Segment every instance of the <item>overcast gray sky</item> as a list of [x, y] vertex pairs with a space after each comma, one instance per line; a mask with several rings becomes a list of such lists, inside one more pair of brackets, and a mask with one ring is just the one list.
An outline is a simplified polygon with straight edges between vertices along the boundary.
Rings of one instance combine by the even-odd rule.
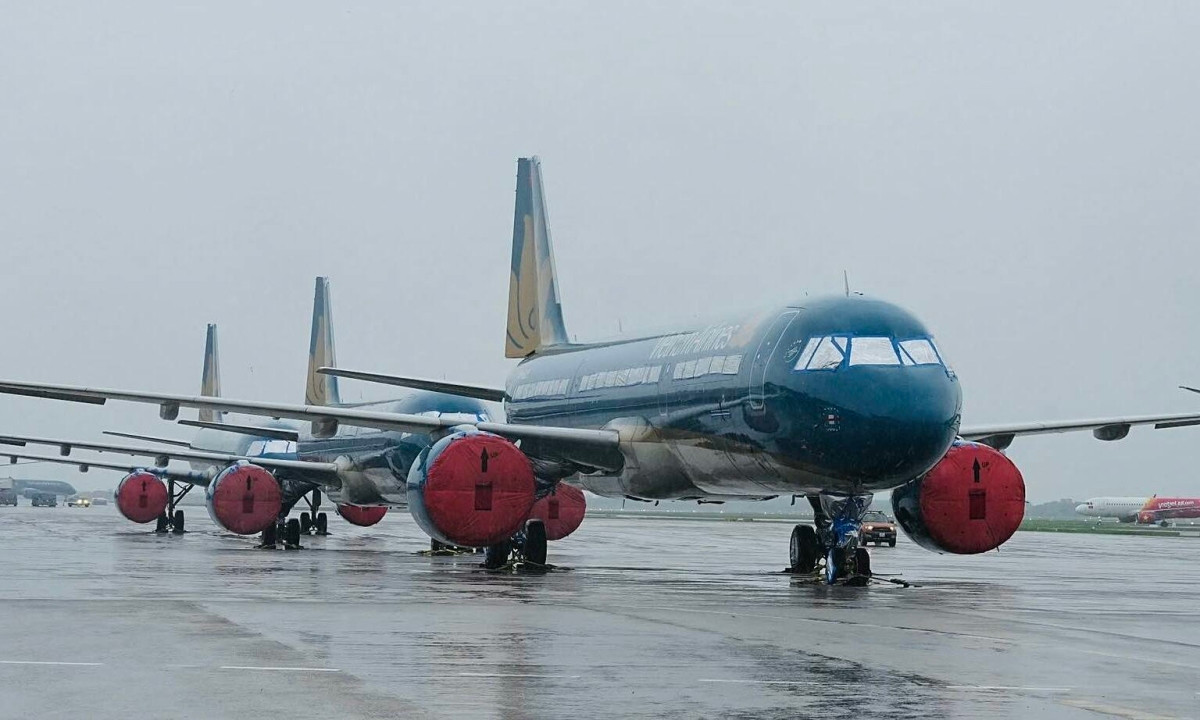
[[[198, 389], [205, 322], [219, 322], [225, 395], [301, 402], [313, 276], [332, 276], [339, 362], [348, 367], [499, 384], [512, 364], [502, 358], [516, 156], [542, 155], [567, 328], [581, 340], [816, 293], [839, 292], [845, 268], [855, 289], [900, 303], [930, 323], [964, 383], [965, 424], [1196, 409], [1200, 399], [1174, 388], [1200, 379], [1198, 260], [1200, 4], [1100, 2], [1068, 3], [727, 3], [195, 3], [3, 3], [0, 42], [0, 215], [4, 377], [171, 391]], [[1011, 449], [1035, 501], [1116, 493], [1200, 493], [1192, 453], [1200, 430], [1139, 430], [1120, 443], [1099, 443], [1088, 434], [1019, 440]], [[187, 436], [138, 404], [93, 407], [0, 397], [0, 430], [94, 437], [106, 428]], [[112, 486], [117, 475], [34, 468], [21, 474], [65, 477], [83, 488]], [[347, 382], [345, 399], [382, 397], [386, 391]]]

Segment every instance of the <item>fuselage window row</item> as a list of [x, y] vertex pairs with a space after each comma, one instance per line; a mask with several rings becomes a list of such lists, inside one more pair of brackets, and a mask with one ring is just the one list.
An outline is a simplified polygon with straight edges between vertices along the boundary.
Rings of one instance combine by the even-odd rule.
[[601, 372], [585, 375], [580, 378], [578, 390], [581, 392], [596, 389], [612, 387], [625, 387], [643, 384], [650, 384], [657, 383], [661, 376], [662, 366], [654, 365]]
[[708, 375], [737, 375], [740, 370], [743, 355], [733, 355], [723, 356], [719, 355], [680, 362], [674, 366], [672, 377], [676, 380], [696, 378]]

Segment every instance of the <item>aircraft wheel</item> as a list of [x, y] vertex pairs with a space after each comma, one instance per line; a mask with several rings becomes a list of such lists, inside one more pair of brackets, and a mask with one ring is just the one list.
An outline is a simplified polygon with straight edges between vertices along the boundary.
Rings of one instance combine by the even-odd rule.
[[185, 531], [185, 518], [183, 510], [177, 510], [174, 515], [173, 524], [173, 532], [176, 534], [183, 534]]
[[438, 540], [434, 538], [430, 538], [430, 551], [436, 553], [442, 551], [447, 547], [443, 543]]
[[791, 572], [798, 573], [808, 573], [814, 570], [820, 555], [820, 543], [815, 530], [812, 526], [800, 524], [794, 527], [791, 535], [789, 559]]
[[300, 541], [301, 527], [300, 522], [297, 518], [288, 519], [285, 529], [285, 549], [300, 549]]
[[269, 549], [274, 549], [277, 542], [277, 524], [271, 524], [262, 531], [260, 548]]
[[525, 535], [524, 554], [525, 560], [533, 564], [545, 566], [547, 559], [547, 536], [544, 522], [539, 519], [529, 519], [525, 525]]
[[855, 549], [854, 554], [854, 560], [856, 573], [861, 576], [872, 577], [870, 555], [866, 547], [860, 547]]
[[485, 551], [484, 558], [483, 567], [489, 569], [498, 569], [507, 564], [512, 548], [511, 542], [507, 540], [497, 544], [487, 547]]
[[328, 535], [328, 517], [326, 513], [321, 512], [316, 515], [315, 522], [316, 534], [320, 536]]
[[894, 548], [896, 545], [897, 540], [895, 537], [891, 537], [888, 542], [888, 546]]
[[166, 514], [160, 514], [157, 519], [155, 532], [160, 534], [168, 532], [168, 520]]
[[827, 584], [832, 585], [839, 579], [844, 578], [847, 573], [847, 568], [851, 555], [849, 551], [845, 548], [830, 548], [826, 555], [825, 580]]
[[312, 522], [310, 514], [307, 512], [302, 512], [299, 518], [300, 528], [300, 532], [305, 535], [310, 534], [312, 527]]

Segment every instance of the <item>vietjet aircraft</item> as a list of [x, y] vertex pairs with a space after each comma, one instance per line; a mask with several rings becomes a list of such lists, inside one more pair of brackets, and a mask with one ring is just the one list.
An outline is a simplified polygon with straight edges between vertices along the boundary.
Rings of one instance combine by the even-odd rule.
[[[0, 380], [0, 392], [90, 403], [118, 400], [159, 405], [160, 416], [174, 421], [183, 407], [310, 421], [312, 441], [330, 440], [324, 451], [298, 454], [353, 503], [365, 471], [338, 430], [391, 431], [408, 444], [381, 450], [372, 469], [405, 484], [395, 492], [371, 493], [379, 505], [406, 505], [422, 529], [439, 542], [487, 548], [485, 565], [500, 566], [514, 549], [537, 562], [544, 561], [549, 521], [531, 516], [538, 501], [568, 492], [568, 482], [606, 496], [653, 500], [743, 500], [802, 494], [814, 508], [817, 526], [797, 525], [792, 531], [789, 560], [794, 573], [811, 573], [822, 567], [825, 581], [870, 574], [869, 554], [858, 542], [860, 525], [873, 493], [890, 490], [897, 520], [913, 540], [934, 551], [969, 554], [995, 549], [1014, 533], [1023, 517], [1025, 490], [1020, 470], [1001, 452], [1019, 435], [1089, 430], [1100, 440], [1122, 440], [1134, 425], [1176, 426], [1200, 423], [1200, 413], [1121, 416], [1090, 420], [962, 425], [960, 381], [940, 355], [929, 329], [913, 314], [887, 301], [854, 297], [792, 300], [765, 312], [730, 317], [664, 334], [588, 344], [569, 343], [556, 278], [539, 161], [524, 157], [518, 166], [505, 356], [521, 360], [502, 389], [328, 368], [321, 373], [444, 393], [468, 400], [504, 402], [507, 420], [403, 412], [399, 408], [298, 405]], [[270, 475], [247, 459], [210, 483], [209, 495], [230, 492], [231, 502], [268, 482]]]
[[1149, 498], [1137, 497], [1101, 497], [1089, 499], [1076, 506], [1075, 512], [1091, 517], [1115, 517], [1121, 522], [1136, 522], [1140, 524], [1161, 524], [1165, 526], [1172, 519], [1200, 518], [1200, 498], [1161, 498], [1155, 495]]

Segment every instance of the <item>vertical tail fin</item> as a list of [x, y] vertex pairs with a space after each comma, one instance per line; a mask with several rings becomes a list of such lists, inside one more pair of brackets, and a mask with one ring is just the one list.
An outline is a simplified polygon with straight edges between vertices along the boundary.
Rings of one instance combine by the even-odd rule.
[[[209, 323], [207, 327], [206, 342], [202, 374], [201, 390], [200, 395], [209, 397], [221, 397], [219, 361], [217, 335], [217, 325]], [[206, 408], [201, 408], [198, 415], [200, 422], [223, 422], [224, 413]]]
[[537, 157], [519, 159], [516, 194], [506, 345], [505, 356], [509, 358], [523, 358], [543, 348], [568, 343], [558, 289], [539, 161]]
[[341, 404], [337, 381], [336, 377], [316, 373], [320, 367], [336, 367], [331, 303], [328, 277], [317, 277], [315, 288], [305, 402], [309, 405], [327, 406]]

